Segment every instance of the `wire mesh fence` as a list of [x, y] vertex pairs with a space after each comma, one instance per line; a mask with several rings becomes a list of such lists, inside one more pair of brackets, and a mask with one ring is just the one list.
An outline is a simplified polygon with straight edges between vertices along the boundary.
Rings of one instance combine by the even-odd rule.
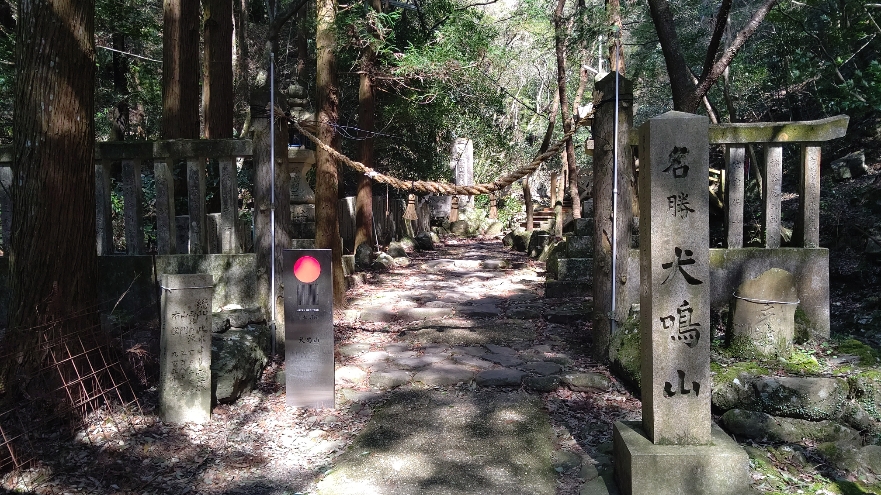
[[[152, 380], [158, 352], [153, 344], [158, 327], [143, 324], [156, 318], [156, 300], [144, 302], [139, 308], [124, 315], [99, 312], [100, 307], [113, 307], [105, 303], [28, 330], [31, 347], [26, 350], [38, 359], [39, 365], [27, 375], [15, 371], [0, 379], [0, 473], [24, 469], [38, 457], [35, 441], [56, 433], [60, 424], [69, 435], [80, 428], [84, 434], [83, 440], [91, 442], [89, 428], [82, 429], [89, 417], [99, 413], [104, 427], [118, 431], [132, 425], [121, 424], [143, 413], [138, 391]], [[11, 344], [11, 333], [0, 333], [0, 363], [25, 363], [24, 350]]]

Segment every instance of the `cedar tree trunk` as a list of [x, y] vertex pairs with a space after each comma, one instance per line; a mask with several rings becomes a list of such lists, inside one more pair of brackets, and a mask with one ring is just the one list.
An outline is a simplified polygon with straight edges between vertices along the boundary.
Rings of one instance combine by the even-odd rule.
[[[359, 90], [359, 127], [362, 133], [360, 148], [360, 160], [366, 167], [375, 168], [374, 159], [374, 141], [372, 133], [375, 129], [375, 95], [373, 85], [373, 72], [376, 61], [376, 53], [369, 45], [362, 57]], [[372, 179], [362, 173], [359, 178], [356, 200], [356, 229], [354, 245], [356, 249], [360, 244], [365, 243], [372, 246], [374, 242], [372, 192]], [[381, 12], [381, 2], [377, 0], [372, 0], [372, 8]]]
[[204, 65], [202, 102], [204, 110], [204, 135], [206, 139], [233, 138], [233, 115], [234, 94], [233, 87], [232, 38], [233, 25], [232, 20], [232, 0], [203, 0], [204, 30]]
[[185, 138], [198, 139], [200, 132], [199, 54], [200, 24], [199, 2], [192, 0], [164, 0], [163, 49], [163, 67], [162, 74], [163, 96], [163, 108], [161, 134], [164, 139], [172, 139]]
[[[336, 0], [317, 0], [316, 57], [316, 82], [318, 97], [318, 138], [327, 145], [335, 149], [339, 149], [339, 137], [334, 126], [338, 120], [339, 93], [338, 89], [335, 52], [336, 44], [334, 25], [336, 10]], [[345, 305], [345, 279], [342, 269], [342, 247], [339, 229], [338, 208], [339, 170], [335, 158], [318, 146], [316, 153], [316, 247], [320, 249], [332, 249], [334, 304], [338, 309]]]
[[[20, 390], [40, 367], [43, 354], [37, 346], [43, 332], [50, 333], [49, 338], [60, 338], [98, 325], [96, 225], [94, 163], [94, 91], [95, 85], [94, 0], [21, 0], [16, 45], [16, 84], [14, 96], [13, 224], [9, 265], [11, 300], [9, 311], [9, 330], [5, 338], [8, 351], [19, 353], [20, 363], [9, 360], [1, 364], [0, 389], [5, 384]], [[13, 385], [12, 372], [25, 379]]]

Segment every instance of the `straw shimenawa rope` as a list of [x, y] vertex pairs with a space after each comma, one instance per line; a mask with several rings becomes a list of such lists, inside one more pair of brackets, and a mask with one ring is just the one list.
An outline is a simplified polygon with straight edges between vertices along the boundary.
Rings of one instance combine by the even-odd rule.
[[377, 182], [388, 185], [403, 191], [412, 191], [442, 195], [470, 195], [489, 194], [504, 189], [520, 179], [536, 171], [540, 164], [559, 153], [567, 140], [573, 137], [578, 128], [584, 125], [593, 117], [592, 113], [577, 121], [571, 130], [545, 152], [535, 157], [529, 164], [503, 176], [491, 183], [471, 185], [458, 185], [447, 183], [420, 181], [406, 181], [377, 172], [361, 163], [347, 157], [321, 141], [315, 136], [300, 126], [299, 122], [293, 120], [293, 125], [301, 133], [338, 160], [346, 164], [353, 169], [370, 177]]

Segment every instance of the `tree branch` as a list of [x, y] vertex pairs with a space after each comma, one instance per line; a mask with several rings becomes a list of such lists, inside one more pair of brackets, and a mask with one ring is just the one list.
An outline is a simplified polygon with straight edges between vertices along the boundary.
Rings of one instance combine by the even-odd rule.
[[755, 32], [767, 14], [780, 0], [766, 0], [764, 4], [756, 11], [748, 23], [736, 35], [731, 45], [713, 65], [706, 78], [702, 80], [696, 90], [696, 97], [701, 98], [707, 94], [709, 90], [715, 83], [722, 74], [745, 43]]
[[723, 0], [721, 5], [717, 14], [714, 31], [708, 46], [706, 55], [701, 74], [698, 78], [698, 81], [702, 81], [707, 77], [715, 59], [717, 53], [723, 36], [728, 23], [728, 18], [732, 4], [732, 0]]
[[283, 26], [302, 8], [306, 5], [307, 0], [299, 0], [301, 1], [291, 3], [286, 10], [275, 16], [270, 25], [267, 39], [272, 40], [276, 40]]

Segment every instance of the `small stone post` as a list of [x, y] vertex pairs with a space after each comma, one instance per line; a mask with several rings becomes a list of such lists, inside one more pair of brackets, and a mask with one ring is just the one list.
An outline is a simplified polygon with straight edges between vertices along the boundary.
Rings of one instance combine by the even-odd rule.
[[210, 420], [211, 392], [211, 341], [213, 278], [210, 274], [194, 274], [182, 275], [164, 274], [160, 276], [161, 304], [160, 369], [159, 391], [160, 413], [162, 421], [170, 423], [184, 423], [188, 422], [203, 423]]
[[122, 160], [122, 174], [124, 205], [124, 226], [127, 255], [137, 255], [142, 253], [143, 243], [142, 218], [143, 206], [142, 208], [143, 192], [141, 174], [141, 162], [134, 160]]
[[764, 247], [771, 249], [780, 247], [781, 239], [781, 213], [782, 191], [783, 156], [782, 145], [770, 143], [765, 145], [765, 179], [763, 183], [764, 210], [763, 219]]
[[[102, 160], [95, 163], [96, 197], [96, 238], [98, 256], [114, 254], [112, 225], [111, 220], [111, 204], [110, 161]], [[10, 214], [11, 212], [11, 200], [10, 202]], [[11, 215], [9, 218], [11, 227]]]
[[726, 248], [743, 248], [744, 200], [745, 176], [744, 168], [746, 153], [746, 145], [733, 144], [726, 147], [726, 189], [725, 193], [727, 217], [726, 223], [727, 237]]
[[190, 224], [189, 233], [189, 254], [208, 254], [207, 235], [207, 223], [205, 203], [206, 189], [206, 163], [204, 158], [187, 158], [187, 182], [189, 217]]
[[459, 196], [453, 196], [451, 201], [451, 205], [449, 218], [450, 224], [459, 220]]
[[415, 222], [419, 219], [416, 210], [416, 194], [409, 194], [403, 216], [405, 231], [407, 236], [412, 238], [416, 235], [415, 226]]
[[178, 254], [177, 229], [174, 200], [174, 182], [172, 170], [173, 162], [167, 159], [155, 159], [154, 164], [155, 192], [155, 206], [157, 222], [157, 250], [159, 255]]
[[[10, 193], [12, 182], [12, 172], [11, 167], [4, 163], [0, 168], [0, 226], [2, 226], [2, 250], [7, 253], [11, 245], [12, 217], [12, 199]], [[98, 243], [99, 255], [108, 253], [101, 253], [101, 242]]]
[[647, 122], [640, 129], [640, 170], [639, 179], [641, 226], [646, 235], [640, 241], [640, 309], [642, 423], [617, 422], [614, 433], [615, 477], [623, 494], [672, 495], [676, 494], [731, 495], [746, 493], [748, 477], [748, 461], [744, 451], [711, 422], [710, 357], [709, 203], [707, 194], [709, 150], [708, 121], [706, 117], [677, 112], [669, 112]]
[[489, 196], [489, 209], [488, 218], [492, 220], [498, 220], [498, 193], [493, 192]]
[[234, 254], [238, 252], [239, 242], [238, 188], [236, 162], [231, 156], [218, 159], [220, 178], [220, 196], [221, 202], [220, 225], [220, 251], [225, 254]]
[[799, 195], [800, 199], [798, 220], [796, 229], [799, 235], [794, 236], [802, 248], [819, 248], [820, 178], [821, 147], [814, 143], [802, 144], [801, 155], [802, 168], [799, 178]]
[[[474, 162], [473, 153], [473, 142], [467, 138], [455, 138], [451, 152], [450, 168], [454, 170], [455, 185], [473, 185], [474, 181], [473, 176], [473, 166]], [[470, 196], [464, 195], [459, 195], [460, 206], [464, 208], [470, 204]]]

